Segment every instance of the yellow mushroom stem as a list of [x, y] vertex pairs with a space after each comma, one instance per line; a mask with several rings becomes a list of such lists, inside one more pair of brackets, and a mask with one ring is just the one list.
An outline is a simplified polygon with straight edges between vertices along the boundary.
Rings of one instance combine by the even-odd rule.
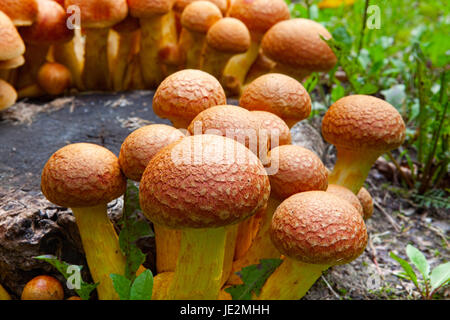
[[233, 264], [233, 271], [227, 283], [234, 285], [242, 283], [241, 278], [235, 273], [248, 266], [258, 264], [261, 259], [279, 258], [280, 254], [271, 241], [269, 233], [273, 214], [281, 202], [273, 197], [269, 197], [267, 208], [261, 218], [261, 219], [258, 231], [245, 255], [239, 259], [235, 260]]
[[171, 283], [173, 278], [174, 272], [162, 272], [164, 273], [159, 273], [154, 277], [153, 282], [152, 296], [152, 300], [165, 300], [167, 296], [167, 292], [170, 284]]
[[223, 83], [222, 77], [226, 66], [229, 60], [233, 57], [234, 53], [223, 52], [216, 50], [206, 44], [202, 56], [202, 61], [200, 67], [203, 71], [207, 72], [212, 75], [222, 83]]
[[11, 300], [11, 298], [7, 291], [6, 291], [2, 285], [0, 285], [0, 300]]
[[222, 276], [220, 286], [221, 287], [226, 283], [231, 273], [234, 259], [235, 248], [238, 240], [238, 236], [239, 224], [235, 224], [227, 227], [227, 231], [225, 245], [225, 254], [224, 258]]
[[240, 95], [248, 72], [253, 64], [257, 58], [259, 53], [260, 43], [259, 41], [252, 40], [249, 50], [247, 52], [233, 56], [228, 62], [224, 70], [223, 74], [224, 84], [226, 88], [233, 94]]
[[[162, 41], [160, 48], [167, 47], [167, 46], [176, 47], [178, 40], [178, 31], [177, 33], [175, 14], [172, 10], [170, 12], [163, 16]], [[166, 77], [179, 70], [179, 65], [175, 64], [169, 64], [163, 64], [163, 71], [164, 77]]]
[[86, 28], [85, 31], [86, 35], [85, 50], [85, 61], [82, 76], [84, 85], [87, 90], [108, 90], [110, 86], [109, 68], [107, 51], [108, 43], [109, 28], [98, 28], [94, 29], [90, 28]]
[[27, 98], [33, 98], [40, 97], [46, 95], [46, 92], [36, 83], [29, 85], [20, 89], [17, 93], [17, 97], [18, 99]]
[[136, 36], [136, 32], [127, 32], [123, 33], [118, 33], [118, 50], [116, 55], [113, 60], [114, 60], [111, 78], [112, 78], [112, 87], [114, 91], [120, 91], [124, 90], [124, 82], [126, 74], [127, 68], [130, 64], [132, 60], [133, 56], [133, 48], [135, 41]]
[[112, 224], [107, 215], [107, 206], [104, 204], [98, 206], [83, 208], [72, 208], [80, 234], [88, 265], [91, 275], [95, 283], [99, 283], [97, 289], [98, 295], [100, 300], [118, 300], [119, 298], [113, 286], [110, 274], [115, 274], [124, 275], [126, 264], [126, 260], [121, 251], [117, 235]]
[[326, 265], [310, 264], [305, 263], [286, 257], [285, 257], [282, 263], [270, 276], [265, 283], [257, 300], [299, 300], [304, 296], [321, 275], [323, 271], [327, 270], [330, 267]]
[[189, 31], [185, 29], [182, 29], [180, 36], [179, 44], [181, 55], [182, 64], [184, 69], [196, 69], [200, 68], [200, 62], [204, 44], [205, 40], [205, 34], [203, 33], [193, 31]]
[[221, 227], [217, 228], [193, 229], [183, 229], [177, 264], [173, 278], [168, 290], [167, 298], [170, 300], [216, 300], [221, 288], [222, 272], [225, 255], [225, 246], [227, 234], [227, 227]]
[[368, 150], [360, 150], [356, 151], [343, 148], [337, 148], [337, 160], [332, 172], [329, 177], [329, 184], [336, 184], [350, 189], [353, 193], [357, 194], [362, 186], [368, 175], [371, 168], [376, 160], [381, 154], [379, 152]]

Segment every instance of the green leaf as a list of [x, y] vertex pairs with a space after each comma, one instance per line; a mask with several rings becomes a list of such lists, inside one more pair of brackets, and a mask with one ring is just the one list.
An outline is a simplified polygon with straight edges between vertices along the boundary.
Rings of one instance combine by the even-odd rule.
[[396, 255], [392, 252], [390, 252], [390, 256], [400, 264], [404, 270], [411, 281], [413, 281], [413, 282], [418, 289], [419, 287], [417, 277], [411, 265], [406, 261], [402, 259]]
[[332, 101], [335, 102], [341, 98], [344, 97], [345, 93], [345, 89], [344, 88], [340, 83], [336, 83], [336, 84], [333, 88], [331, 93]]
[[133, 284], [130, 291], [130, 300], [151, 300], [152, 295], [153, 283], [153, 276], [150, 270], [146, 270], [137, 277], [133, 283]]
[[130, 293], [131, 281], [124, 276], [122, 275], [115, 274], [111, 274], [110, 277], [112, 280], [115, 290], [119, 296], [120, 300], [130, 300]]
[[[83, 266], [76, 265], [72, 265], [60, 260], [55, 256], [51, 255], [42, 255], [40, 256], [34, 257], [35, 259], [42, 260], [47, 262], [56, 268], [63, 276], [66, 280], [71, 281], [73, 273], [68, 271], [75, 268], [77, 268], [80, 272]], [[93, 284], [88, 283], [84, 282], [80, 275], [79, 282], [79, 288], [75, 287], [74, 290], [80, 297], [83, 300], [89, 300], [92, 291], [97, 287], [99, 283]]]
[[224, 290], [231, 295], [233, 300], [252, 300], [252, 293], [258, 296], [260, 293], [263, 286], [267, 279], [276, 269], [283, 261], [280, 259], [260, 259], [260, 264], [248, 266], [244, 268], [239, 272], [237, 274], [242, 278], [243, 284], [234, 286]]
[[421, 273], [424, 279], [424, 280], [428, 280], [430, 271], [430, 267], [428, 262], [423, 254], [416, 248], [411, 245], [408, 244], [406, 248], [406, 252], [410, 260], [416, 267]]
[[450, 262], [448, 262], [438, 266], [431, 271], [430, 277], [431, 291], [433, 291], [442, 286], [446, 284], [450, 281]]

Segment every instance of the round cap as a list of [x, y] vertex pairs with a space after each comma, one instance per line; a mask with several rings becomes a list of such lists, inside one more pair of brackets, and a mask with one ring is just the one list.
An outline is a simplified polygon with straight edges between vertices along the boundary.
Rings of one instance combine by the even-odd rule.
[[12, 86], [7, 82], [1, 79], [0, 80], [0, 110], [6, 109], [7, 108], [11, 106], [16, 102], [17, 98], [17, 93], [13, 86]]
[[293, 195], [280, 204], [274, 214], [271, 227], [271, 238], [274, 244], [282, 254], [294, 259], [311, 264], [332, 265], [345, 264], [357, 258], [365, 249], [368, 237], [365, 225], [361, 216], [351, 204], [336, 196], [323, 191], [310, 191]]
[[284, 0], [234, 0], [231, 5], [229, 12], [229, 16], [241, 20], [247, 27], [251, 33], [261, 35], [265, 33], [275, 24], [280, 21], [290, 19], [290, 15], [288, 7]]
[[60, 282], [56, 278], [49, 276], [45, 275], [41, 275], [34, 278], [27, 283], [22, 291], [21, 300], [64, 300], [64, 290]]
[[37, 80], [40, 87], [46, 92], [51, 95], [59, 95], [63, 93], [67, 89], [71, 86], [72, 80], [72, 76], [70, 70], [62, 64], [51, 62], [47, 62], [40, 68], [37, 76]]
[[0, 31], [1, 29], [0, 38], [0, 61], [13, 59], [18, 57], [24, 54], [25, 50], [25, 45], [16, 28], [10, 18], [1, 11], [0, 12]]
[[170, 126], [162, 124], [154, 124], [139, 128], [126, 137], [122, 145], [119, 156], [119, 162], [122, 170], [127, 178], [136, 181], [140, 181], [143, 173], [149, 161], [164, 147], [184, 137], [184, 134], [180, 131]]
[[269, 112], [263, 111], [250, 111], [255, 120], [258, 124], [260, 135], [267, 134], [270, 141], [270, 147], [272, 148], [283, 145], [291, 144], [291, 135], [290, 130], [287, 124], [281, 118], [274, 114]]
[[326, 192], [333, 194], [347, 201], [354, 206], [361, 215], [362, 216], [364, 215], [362, 206], [357, 196], [349, 189], [345, 187], [339, 185], [333, 184], [329, 184], [327, 189]]
[[196, 1], [186, 6], [181, 16], [181, 25], [188, 30], [206, 34], [211, 26], [219, 20], [222, 19], [222, 14], [219, 8], [214, 4], [208, 1]]
[[8, 16], [16, 26], [28, 26], [34, 23], [37, 17], [38, 11], [38, 6], [36, 0], [0, 0], [0, 10]]
[[237, 19], [233, 18], [223, 18], [215, 23], [208, 31], [206, 41], [209, 46], [219, 51], [229, 53], [240, 53], [245, 52], [249, 49], [251, 41], [250, 33], [244, 23]]
[[161, 150], [149, 163], [143, 175], [140, 185], [140, 202], [142, 210], [150, 221], [172, 228], [180, 229], [185, 228], [201, 228], [220, 227], [239, 222], [251, 216], [260, 210], [267, 202], [270, 191], [270, 184], [263, 166], [259, 160], [251, 151], [241, 144], [233, 140], [218, 135], [197, 135], [184, 138]]
[[149, 18], [153, 17], [157, 15], [163, 15], [171, 11], [174, 4], [175, 0], [128, 0], [128, 6], [131, 16], [138, 18]]
[[331, 35], [323, 26], [316, 22], [308, 19], [299, 18], [280, 22], [275, 25], [264, 35], [261, 45], [264, 53], [271, 59], [283, 65], [293, 68], [298, 68], [308, 70], [311, 72], [316, 71], [327, 71], [333, 68], [337, 61], [337, 59], [333, 52], [326, 42], [321, 39], [320, 35], [326, 39], [330, 39]]
[[319, 190], [326, 191], [328, 184], [328, 171], [318, 156], [313, 152], [305, 148], [295, 145], [284, 145], [275, 148], [269, 152], [270, 166], [278, 169], [275, 174], [269, 176], [273, 195], [281, 201], [297, 193], [306, 191]]
[[325, 115], [322, 122], [322, 133], [325, 140], [330, 143], [338, 147], [349, 149], [368, 149], [381, 152], [385, 152], [396, 148], [402, 144], [405, 138], [405, 124], [401, 116], [395, 108], [384, 100], [375, 97], [364, 95], [352, 95], [340, 99], [333, 104], [328, 110]]
[[286, 75], [275, 73], [271, 73], [259, 77], [253, 81], [244, 89], [239, 102], [239, 105], [249, 110], [258, 110], [267, 111], [275, 114], [282, 118], [290, 127], [309, 116], [311, 111], [311, 100], [309, 94], [300, 82]]
[[164, 80], [156, 90], [153, 100], [153, 109], [156, 114], [161, 117], [170, 119], [176, 127], [187, 127], [195, 117], [198, 114], [204, 110], [213, 106], [227, 104], [226, 97], [224, 90], [217, 79], [208, 73], [198, 70], [186, 69], [178, 72], [171, 75]]
[[374, 206], [372, 197], [366, 188], [362, 187], [358, 193], [357, 196], [361, 204], [363, 210], [364, 216], [364, 220], [365, 220], [369, 219], [372, 215], [373, 214]]
[[[127, 0], [66, 0], [65, 3], [66, 7], [73, 5], [80, 7], [81, 19], [81, 26], [84, 28], [108, 28], [113, 26], [126, 18], [128, 11]], [[134, 1], [128, 1], [131, 3]]]
[[21, 27], [20, 32], [24, 40], [29, 43], [41, 45], [44, 44], [51, 44], [70, 41], [74, 35], [74, 31], [67, 28], [67, 15], [64, 9], [57, 2], [45, 0], [38, 0], [38, 15], [34, 24], [28, 27]]
[[[176, 0], [173, 9], [176, 13], [181, 15], [186, 6], [193, 2], [198, 1], [202, 1], [200, 0]], [[228, 7], [228, 0], [207, 0], [210, 2], [216, 5], [221, 11], [223, 15], [225, 15], [227, 11]]]
[[120, 169], [119, 162], [116, 156], [106, 148], [94, 144], [84, 143], [77, 143], [68, 145], [60, 149], [53, 154], [46, 163], [42, 172], [41, 181], [41, 190], [48, 200], [60, 206], [67, 207], [88, 207], [107, 203], [119, 197], [125, 192], [126, 186], [126, 179]]
[[23, 65], [25, 63], [25, 59], [23, 55], [21, 55], [14, 58], [8, 60], [4, 60], [0, 61], [0, 69], [5, 70], [18, 68], [18, 67]]

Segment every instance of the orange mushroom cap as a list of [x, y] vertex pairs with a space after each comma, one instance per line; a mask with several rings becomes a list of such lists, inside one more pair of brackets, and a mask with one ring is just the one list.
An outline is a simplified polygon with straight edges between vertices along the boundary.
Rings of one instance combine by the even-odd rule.
[[21, 300], [62, 300], [64, 297], [64, 291], [62, 286], [60, 282], [55, 278], [50, 276], [42, 275], [34, 278], [27, 283], [24, 288], [21, 296]]
[[[186, 6], [193, 2], [198, 1], [202, 1], [200, 0], [176, 0], [173, 9], [176, 13], [181, 15], [184, 10]], [[228, 1], [226, 0], [207, 0], [209, 1], [217, 6], [221, 11], [223, 15], [225, 15], [227, 11], [228, 7]]]
[[0, 11], [3, 11], [12, 21], [16, 26], [28, 26], [34, 23], [37, 17], [38, 11], [38, 5], [36, 0], [0, 0]]
[[63, 65], [58, 63], [51, 62], [47, 62], [40, 68], [37, 76], [37, 80], [40, 87], [49, 94], [54, 95], [59, 95], [63, 93], [67, 89], [71, 86], [72, 80], [72, 76], [69, 69]]
[[25, 45], [21, 37], [13, 23], [9, 17], [0, 10], [0, 31], [1, 29], [0, 38], [0, 48], [1, 46], [0, 55], [0, 61], [13, 59], [18, 57], [24, 54], [25, 50]]
[[17, 99], [17, 93], [13, 86], [12, 86], [7, 82], [1, 79], [0, 80], [0, 110], [6, 109], [15, 103]]
[[372, 197], [366, 188], [362, 187], [358, 193], [357, 196], [361, 204], [363, 210], [364, 216], [364, 220], [365, 220], [369, 219], [372, 215], [374, 210], [374, 206]]
[[81, 19], [81, 26], [84, 28], [109, 28], [126, 18], [128, 11], [127, 0], [65, 0], [66, 7], [73, 5], [80, 7]]
[[175, 0], [128, 0], [128, 6], [131, 16], [138, 18], [146, 19], [147, 18], [151, 18], [158, 15], [163, 15], [171, 11], [174, 4]]
[[363, 209], [363, 208], [357, 196], [349, 189], [343, 186], [338, 185], [334, 184], [329, 184], [327, 189], [326, 192], [333, 194], [347, 201], [354, 206], [361, 215], [362, 216], [364, 216]]
[[221, 12], [218, 7], [214, 4], [210, 2], [206, 1], [195, 1], [188, 5], [184, 10], [181, 16], [181, 24], [184, 28], [195, 32], [202, 33], [206, 34], [211, 26], [223, 17]]
[[[270, 142], [270, 148], [273, 148], [277, 146], [282, 145], [291, 144], [291, 135], [290, 130], [288, 126], [283, 119], [274, 114], [270, 112], [262, 111], [250, 111], [255, 120], [258, 124], [260, 135], [264, 134], [262, 133], [268, 134]], [[273, 141], [273, 139], [277, 139], [277, 142]]]
[[226, 17], [213, 24], [208, 31], [206, 40], [208, 45], [214, 49], [222, 52], [233, 53], [239, 53], [247, 51], [249, 49], [251, 40], [250, 34], [246, 26], [238, 19]]

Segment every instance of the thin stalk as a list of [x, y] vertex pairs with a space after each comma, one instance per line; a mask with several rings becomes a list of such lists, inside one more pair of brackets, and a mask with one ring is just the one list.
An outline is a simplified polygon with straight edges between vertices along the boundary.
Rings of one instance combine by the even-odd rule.
[[358, 58], [362, 49], [364, 40], [364, 35], [366, 27], [367, 14], [367, 10], [369, 5], [370, 0], [365, 0], [365, 5], [363, 14], [363, 18], [362, 25], [360, 33], [360, 39], [358, 48], [357, 57]]

